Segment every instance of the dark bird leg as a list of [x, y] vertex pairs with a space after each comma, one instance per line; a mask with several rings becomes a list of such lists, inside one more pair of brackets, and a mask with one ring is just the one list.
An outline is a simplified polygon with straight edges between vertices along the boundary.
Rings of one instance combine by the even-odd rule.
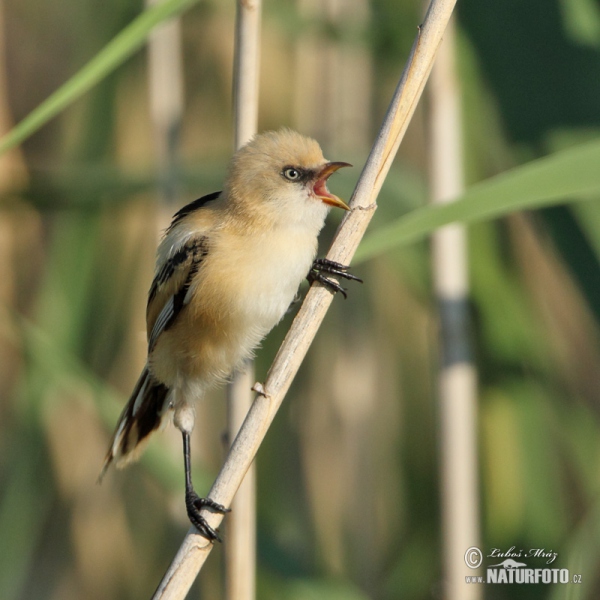
[[347, 299], [346, 289], [341, 286], [338, 282], [325, 275], [331, 275], [349, 280], [353, 280], [358, 282], [363, 283], [362, 279], [348, 272], [350, 267], [325, 258], [315, 259], [307, 277], [310, 284], [317, 281], [334, 293], [339, 291]]
[[197, 528], [201, 535], [212, 541], [222, 541], [217, 531], [208, 524], [206, 520], [200, 513], [202, 508], [208, 507], [219, 513], [224, 514], [231, 510], [216, 502], [208, 498], [200, 498], [193, 488], [191, 473], [190, 444], [190, 437], [189, 432], [182, 432], [183, 440], [184, 461], [185, 475], [185, 500], [188, 517], [191, 523]]

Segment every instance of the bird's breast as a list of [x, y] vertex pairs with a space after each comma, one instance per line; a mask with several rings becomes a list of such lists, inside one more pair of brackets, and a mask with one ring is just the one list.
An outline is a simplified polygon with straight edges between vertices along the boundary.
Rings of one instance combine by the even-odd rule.
[[215, 289], [221, 289], [223, 301], [228, 304], [232, 311], [248, 318], [252, 325], [265, 329], [264, 335], [282, 318], [297, 292], [299, 286], [308, 273], [316, 252], [317, 246], [316, 236], [307, 235], [305, 231], [292, 229], [279, 232], [270, 232], [257, 236], [234, 236], [220, 244], [212, 259], [206, 282], [210, 286], [209, 278], [215, 280]]

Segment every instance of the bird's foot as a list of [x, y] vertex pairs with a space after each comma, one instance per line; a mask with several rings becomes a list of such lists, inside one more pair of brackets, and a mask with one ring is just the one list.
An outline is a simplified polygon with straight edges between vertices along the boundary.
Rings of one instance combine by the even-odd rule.
[[207, 507], [221, 514], [226, 514], [231, 510], [216, 502], [209, 498], [200, 498], [194, 490], [186, 492], [185, 500], [188, 517], [190, 521], [198, 530], [200, 534], [212, 542], [217, 541], [222, 542], [217, 530], [210, 526], [200, 512], [202, 509]]
[[337, 281], [326, 276], [331, 275], [338, 277], [363, 283], [363, 280], [349, 272], [350, 267], [334, 261], [325, 258], [315, 259], [307, 278], [311, 285], [316, 280], [334, 293], [339, 291], [347, 299], [347, 290], [340, 285]]

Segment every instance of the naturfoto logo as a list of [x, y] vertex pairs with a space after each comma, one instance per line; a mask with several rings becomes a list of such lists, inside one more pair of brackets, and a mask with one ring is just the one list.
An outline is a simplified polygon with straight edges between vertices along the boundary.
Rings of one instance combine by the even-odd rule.
[[[527, 562], [523, 562], [522, 558], [544, 560], [543, 564], [550, 565], [558, 558], [558, 552], [541, 548], [534, 548], [526, 550], [518, 549], [514, 546], [505, 551], [498, 548], [493, 548], [485, 555], [487, 559], [497, 560], [504, 559], [499, 562], [486, 566], [486, 576], [479, 576], [469, 575], [465, 577], [466, 583], [511, 584], [554, 584], [581, 583], [582, 579], [581, 575], [575, 574], [571, 576], [568, 569], [529, 566]], [[484, 554], [478, 547], [470, 547], [465, 553], [464, 559], [467, 566], [471, 569], [477, 569], [483, 564]]]

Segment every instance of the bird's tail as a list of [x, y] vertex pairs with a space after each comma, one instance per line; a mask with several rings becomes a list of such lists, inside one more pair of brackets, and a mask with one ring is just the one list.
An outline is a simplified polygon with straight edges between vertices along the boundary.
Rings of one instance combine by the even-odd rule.
[[119, 469], [140, 456], [151, 433], [160, 427], [166, 412], [166, 402], [169, 390], [166, 386], [154, 380], [146, 366], [138, 380], [131, 396], [120, 416], [114, 433], [99, 478], [100, 482], [113, 460]]

